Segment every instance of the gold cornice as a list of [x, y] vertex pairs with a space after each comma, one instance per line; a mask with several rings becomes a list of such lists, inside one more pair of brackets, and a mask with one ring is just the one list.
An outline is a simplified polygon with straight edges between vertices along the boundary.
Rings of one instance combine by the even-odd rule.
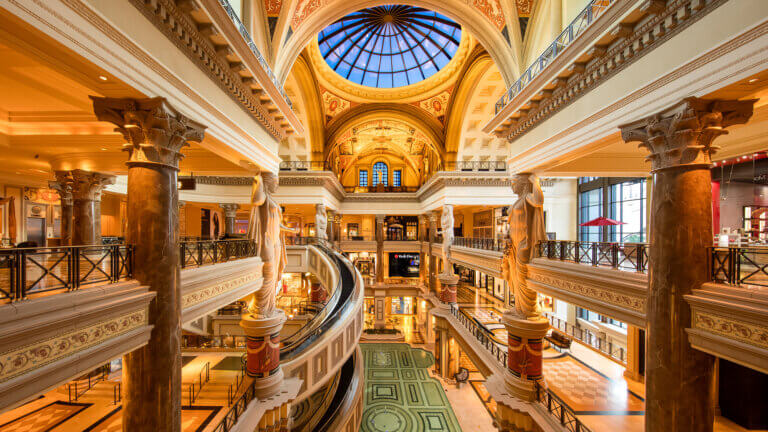
[[328, 90], [343, 98], [357, 103], [386, 102], [396, 101], [400, 103], [408, 103], [415, 102], [429, 98], [449, 88], [455, 83], [460, 71], [468, 60], [476, 44], [475, 39], [463, 28], [461, 41], [456, 53], [446, 66], [430, 77], [417, 83], [406, 86], [386, 89], [363, 86], [352, 82], [341, 77], [326, 63], [319, 49], [317, 38], [313, 38], [305, 50], [314, 69], [319, 83]]

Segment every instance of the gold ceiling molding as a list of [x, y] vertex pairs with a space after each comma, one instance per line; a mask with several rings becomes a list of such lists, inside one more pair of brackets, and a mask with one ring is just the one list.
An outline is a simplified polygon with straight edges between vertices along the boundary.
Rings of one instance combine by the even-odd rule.
[[361, 103], [372, 102], [394, 102], [407, 103], [416, 102], [436, 95], [452, 86], [476, 44], [475, 39], [463, 28], [459, 47], [449, 63], [432, 76], [417, 83], [402, 87], [388, 88], [377, 88], [356, 84], [340, 76], [327, 64], [320, 51], [316, 37], [307, 46], [306, 51], [317, 76], [320, 85], [336, 94], [342, 98]]

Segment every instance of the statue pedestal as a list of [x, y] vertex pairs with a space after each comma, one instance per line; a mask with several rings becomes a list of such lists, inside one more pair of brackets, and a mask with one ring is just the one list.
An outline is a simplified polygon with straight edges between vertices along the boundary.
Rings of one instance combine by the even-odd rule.
[[543, 339], [549, 328], [549, 321], [543, 316], [535, 318], [522, 318], [513, 311], [508, 311], [503, 314], [502, 320], [508, 332], [508, 345], [507, 368], [505, 378], [508, 392], [516, 397], [526, 401], [532, 401], [536, 399], [536, 383], [543, 380], [542, 357]]
[[286, 319], [285, 313], [277, 308], [272, 316], [265, 318], [258, 318], [248, 312], [241, 317], [240, 325], [245, 331], [247, 338], [246, 345], [247, 359], [246, 370], [248, 375], [254, 379], [257, 398], [264, 398], [274, 395], [279, 389], [283, 381], [284, 374], [280, 367], [280, 332]]
[[457, 286], [459, 281], [459, 277], [454, 274], [447, 274], [443, 273], [438, 276], [441, 286], [441, 290], [439, 294], [439, 298], [442, 303], [448, 303], [452, 304], [457, 303]]

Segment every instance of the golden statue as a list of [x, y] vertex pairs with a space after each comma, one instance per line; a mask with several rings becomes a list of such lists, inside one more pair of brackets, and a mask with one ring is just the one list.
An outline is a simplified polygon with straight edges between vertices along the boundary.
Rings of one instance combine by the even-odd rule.
[[547, 239], [546, 235], [543, 208], [543, 192], [541, 188], [539, 179], [536, 175], [528, 173], [513, 175], [512, 188], [518, 198], [511, 208], [509, 214], [509, 243], [506, 249], [502, 265], [503, 278], [508, 282], [511, 293], [514, 297], [516, 313], [523, 318], [531, 318], [540, 316], [541, 312], [537, 300], [537, 292], [527, 287], [527, 265], [533, 257], [535, 249], [539, 242]]

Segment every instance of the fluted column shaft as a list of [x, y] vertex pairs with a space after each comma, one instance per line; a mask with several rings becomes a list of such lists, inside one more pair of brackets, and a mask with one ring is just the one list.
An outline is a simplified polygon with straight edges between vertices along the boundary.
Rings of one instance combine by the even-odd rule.
[[239, 205], [234, 203], [229, 203], [225, 204], [220, 204], [220, 207], [224, 210], [225, 220], [225, 235], [235, 235], [235, 228], [237, 213], [238, 208], [239, 210]]
[[712, 432], [714, 419], [713, 357], [691, 347], [685, 329], [692, 326], [691, 308], [683, 297], [709, 280], [707, 265], [709, 259], [708, 250], [713, 242], [710, 173], [711, 155], [716, 148], [711, 143], [717, 136], [728, 133], [723, 129], [733, 124], [744, 123], [751, 116], [753, 102], [717, 101], [688, 98], [674, 106], [646, 119], [621, 127], [623, 140], [638, 142], [649, 150], [653, 176], [651, 203], [649, 274], [649, 295], [647, 312], [646, 383], [645, 431], [690, 432]]

